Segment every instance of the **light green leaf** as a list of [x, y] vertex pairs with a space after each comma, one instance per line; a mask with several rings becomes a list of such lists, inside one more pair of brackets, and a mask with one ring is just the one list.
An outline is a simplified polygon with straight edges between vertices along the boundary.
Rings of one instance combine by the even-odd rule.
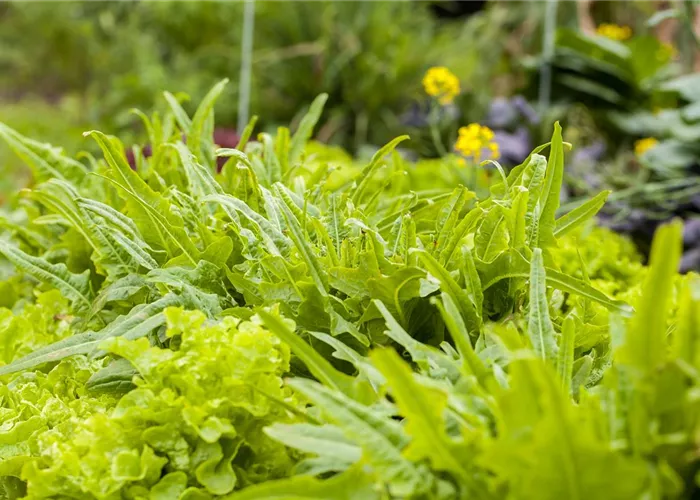
[[666, 357], [666, 342], [667, 320], [672, 297], [674, 280], [678, 270], [682, 248], [682, 224], [678, 219], [660, 227], [654, 238], [650, 255], [650, 268], [642, 289], [642, 295], [636, 306], [636, 313], [627, 332], [625, 344], [622, 349], [621, 361], [628, 363], [646, 374], [653, 374]]
[[63, 263], [53, 264], [43, 259], [29, 255], [6, 242], [0, 240], [0, 252], [19, 269], [25, 272], [43, 283], [48, 284], [57, 289], [67, 298], [72, 301], [76, 313], [85, 313], [90, 307], [93, 296], [93, 292], [90, 283], [90, 273], [88, 269], [81, 274], [71, 273]]
[[181, 254], [194, 265], [197, 261], [198, 251], [184, 228], [184, 223], [180, 215], [174, 212], [169, 202], [158, 193], [152, 190], [128, 165], [122, 153], [107, 136], [97, 131], [86, 133], [95, 139], [102, 149], [106, 159], [112, 170], [110, 180], [124, 194], [131, 216], [149, 244], [154, 245], [167, 251], [172, 258]]
[[[207, 129], [206, 124], [208, 120], [213, 120], [214, 106], [217, 99], [223, 91], [229, 80], [226, 78], [215, 84], [212, 88], [205, 96], [202, 100], [193, 117], [190, 130], [187, 134], [187, 146], [194, 155], [210, 169], [209, 172], [213, 169], [213, 149], [211, 149], [213, 138], [212, 131]], [[208, 150], [203, 150], [207, 146]]]
[[368, 474], [361, 468], [357, 467], [334, 477], [322, 480], [307, 476], [300, 476], [274, 481], [270, 481], [260, 484], [251, 486], [223, 498], [223, 500], [360, 500], [382, 500], [382, 496], [376, 490], [372, 476]]
[[533, 253], [530, 276], [530, 309], [528, 323], [528, 335], [535, 351], [539, 357], [552, 363], [557, 360], [557, 347], [554, 328], [550, 318], [546, 290], [545, 271], [541, 249], [536, 248]]
[[563, 236], [582, 224], [591, 218], [595, 216], [605, 203], [610, 191], [603, 191], [594, 197], [568, 213], [556, 220], [555, 225], [554, 236], [558, 238]]
[[550, 155], [547, 164], [547, 171], [545, 179], [545, 186], [539, 201], [542, 207], [542, 211], [539, 218], [539, 229], [538, 246], [542, 248], [550, 246], [556, 246], [556, 240], [554, 235], [555, 225], [555, 216], [560, 204], [560, 193], [563, 179], [564, 167], [564, 156], [561, 127], [557, 121], [554, 126], [554, 131], [551, 142]]
[[350, 464], [356, 463], [362, 458], [362, 449], [346, 438], [341, 429], [332, 425], [295, 424], [291, 425], [277, 423], [265, 429], [265, 433], [289, 447], [305, 452], [341, 461]]
[[443, 292], [450, 294], [459, 309], [461, 316], [470, 332], [479, 332], [481, 325], [480, 313], [477, 313], [474, 305], [465, 291], [457, 283], [447, 270], [427, 252], [423, 250], [415, 249], [410, 253], [417, 254], [425, 269], [440, 282], [440, 286]]
[[319, 120], [325, 104], [328, 98], [328, 94], [322, 93], [314, 99], [308, 111], [301, 121], [290, 142], [288, 164], [290, 167], [294, 167], [299, 160], [308, 141], [311, 137], [314, 128]]
[[328, 279], [327, 274], [314, 254], [313, 250], [310, 243], [306, 238], [296, 217], [283, 198], [278, 204], [280, 208], [288, 228], [290, 236], [303, 260], [306, 264], [309, 272], [321, 296], [326, 297], [328, 294]]
[[290, 346], [295, 355], [299, 357], [313, 375], [325, 385], [348, 394], [352, 394], [352, 388], [353, 379], [334, 368], [329, 362], [307, 343], [300, 338], [283, 320], [273, 314], [261, 309], [256, 312], [263, 321], [266, 327], [281, 340]]
[[362, 171], [358, 185], [352, 190], [351, 199], [354, 205], [359, 205], [363, 198], [373, 176], [380, 166], [383, 159], [396, 148], [397, 145], [410, 138], [407, 134], [394, 139], [377, 151], [373, 156], [370, 162]]
[[468, 447], [464, 441], [457, 441], [448, 437], [445, 427], [444, 414], [447, 408], [447, 395], [438, 389], [426, 387], [418, 383], [408, 365], [393, 351], [389, 349], [374, 350], [370, 356], [373, 362], [387, 380], [392, 395], [405, 421], [404, 425], [405, 431], [411, 438], [410, 444], [403, 454], [414, 460], [429, 459], [435, 469], [451, 472], [463, 482], [469, 484], [472, 480], [468, 465]]
[[564, 392], [567, 394], [571, 392], [571, 388], [573, 372], [575, 337], [575, 322], [573, 317], [569, 316], [564, 321], [558, 349], [556, 367]]
[[167, 91], [163, 94], [181, 130], [185, 135], [189, 135], [192, 123], [185, 110], [183, 109], [178, 100], [174, 95]]
[[362, 448], [363, 458], [379, 477], [384, 480], [393, 495], [402, 496], [424, 492], [430, 489], [432, 481], [430, 475], [423, 471], [403, 456], [402, 451], [409, 441], [401, 426], [395, 421], [339, 393], [310, 380], [292, 379], [289, 383], [293, 388], [315, 404], [330, 420], [341, 428], [346, 437], [356, 443]]

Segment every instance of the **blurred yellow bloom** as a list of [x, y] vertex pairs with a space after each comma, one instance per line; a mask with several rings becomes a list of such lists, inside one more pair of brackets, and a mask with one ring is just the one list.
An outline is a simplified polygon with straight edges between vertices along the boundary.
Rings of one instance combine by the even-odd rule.
[[651, 137], [642, 139], [636, 141], [634, 147], [636, 156], [641, 156], [648, 151], [653, 148], [658, 144], [658, 140], [654, 138]]
[[490, 128], [473, 123], [465, 127], [459, 128], [459, 135], [454, 147], [459, 154], [466, 158], [471, 158], [474, 162], [479, 162], [487, 157], [494, 160], [498, 159], [500, 155], [499, 147], [497, 143], [493, 141], [494, 137], [494, 133]]
[[436, 97], [442, 105], [450, 104], [460, 92], [460, 81], [447, 67], [433, 67], [428, 70], [425, 75], [422, 82], [426, 93], [431, 96]]
[[625, 26], [621, 26], [614, 24], [602, 23], [604, 24], [599, 25], [596, 31], [599, 35], [606, 37], [613, 40], [622, 41], [629, 39], [632, 35], [631, 27]]

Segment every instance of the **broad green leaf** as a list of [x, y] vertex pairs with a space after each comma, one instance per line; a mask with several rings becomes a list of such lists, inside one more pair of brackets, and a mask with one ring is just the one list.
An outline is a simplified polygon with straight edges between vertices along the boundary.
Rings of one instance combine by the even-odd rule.
[[136, 308], [127, 317], [112, 324], [100, 331], [77, 334], [38, 350], [5, 366], [0, 367], [0, 375], [7, 374], [36, 367], [45, 363], [59, 361], [67, 357], [79, 354], [94, 354], [99, 352], [99, 347], [103, 340], [110, 337], [122, 336], [131, 340], [145, 336], [156, 328], [162, 325], [166, 322], [161, 310], [170, 305], [176, 305], [178, 301], [166, 296], [166, 300], [162, 299], [142, 308]]
[[462, 261], [463, 263], [462, 272], [465, 283], [465, 287], [471, 301], [473, 302], [476, 314], [480, 319], [482, 316], [482, 310], [484, 297], [480, 278], [478, 274], [471, 250], [465, 246], [462, 249]]
[[462, 359], [462, 363], [465, 373], [474, 375], [483, 386], [491, 390], [495, 389], [493, 374], [483, 363], [476, 353], [472, 345], [470, 336], [465, 325], [460, 316], [456, 305], [450, 295], [443, 292], [439, 301], [436, 297], [433, 302], [439, 309], [449, 331]]
[[92, 375], [87, 381], [85, 385], [86, 389], [90, 392], [99, 393], [107, 393], [122, 394], [127, 392], [136, 387], [132, 381], [133, 377], [139, 373], [137, 371], [128, 360], [120, 358], [112, 361], [109, 365]]
[[[612, 299], [600, 291], [582, 281], [550, 268], [545, 267], [547, 285], [566, 292], [575, 294], [604, 306], [609, 310], [617, 313], [623, 316], [629, 317], [634, 310], [630, 305], [620, 300]], [[528, 279], [530, 276], [529, 270], [531, 266], [525, 257], [518, 252], [510, 253], [511, 268], [505, 272], [498, 272], [482, 285], [484, 292], [503, 279], [516, 278]]]
[[478, 258], [487, 263], [493, 262], [509, 245], [509, 239], [508, 226], [505, 211], [502, 207], [496, 205], [489, 210], [483, 217], [475, 236], [474, 241], [475, 253]]
[[412, 338], [399, 324], [386, 307], [381, 301], [375, 300], [372, 302], [382, 315], [386, 323], [387, 329], [384, 334], [406, 349], [414, 361], [425, 373], [429, 373], [438, 378], [443, 378], [447, 377], [453, 380], [457, 378], [456, 366], [452, 360], [447, 357], [441, 352], [433, 347], [422, 343]]
[[[116, 241], [112, 234], [117, 232], [116, 228], [106, 223], [111, 222], [113, 209], [105, 209], [94, 204], [89, 205], [94, 210], [85, 210], [77, 192], [69, 182], [56, 179], [52, 179], [29, 193], [30, 197], [38, 201], [51, 210], [59, 214], [86, 239], [95, 252], [95, 260], [100, 274], [107, 274], [111, 277], [120, 277], [131, 271], [137, 271], [140, 263], [134, 261], [131, 255], [132, 246], [124, 246], [120, 241]], [[116, 218], [116, 225], [121, 227], [123, 223], [121, 218]], [[129, 238], [137, 239], [134, 233], [130, 233]], [[111, 218], [105, 221], [102, 215]]]
[[384, 378], [369, 361], [369, 359], [361, 355], [356, 351], [337, 338], [321, 332], [312, 332], [310, 334], [316, 338], [324, 342], [335, 349], [333, 353], [333, 357], [349, 362], [357, 369], [359, 373], [363, 374], [376, 390], [384, 383]]
[[[244, 216], [252, 226], [254, 231], [262, 240], [269, 252], [274, 255], [282, 255], [292, 243], [287, 237], [264, 217], [250, 208], [246, 203], [238, 199], [228, 195], [215, 195], [208, 196], [202, 201], [209, 202], [214, 202], [227, 207], [226, 213], [229, 214], [234, 211]], [[234, 222], [236, 221], [231, 217]]]
[[[186, 176], [189, 184], [189, 193], [198, 201], [210, 195], [223, 194], [223, 190], [214, 178], [210, 169], [199, 164], [197, 159], [188, 147], [180, 141], [175, 146], [180, 158]], [[190, 145], [190, 148], [195, 147]]]
[[455, 228], [451, 236], [440, 255], [440, 263], [446, 265], [452, 261], [455, 252], [460, 245], [460, 243], [470, 231], [472, 227], [483, 213], [483, 211], [478, 207], [476, 207], [467, 213], [467, 214], [459, 223]]
[[448, 239], [457, 225], [463, 208], [469, 195], [474, 195], [462, 186], [458, 186], [452, 193], [449, 199], [441, 209], [436, 222], [437, 239], [432, 250], [433, 254], [439, 255]]
[[526, 189], [528, 193], [527, 200], [527, 206], [525, 216], [526, 233], [532, 233], [531, 226], [539, 224], [539, 218], [536, 211], [538, 204], [542, 204], [541, 200], [543, 193], [543, 187], [547, 170], [547, 162], [545, 158], [538, 154], [534, 154], [529, 163], [523, 172], [521, 180], [522, 184], [522, 188]]
[[515, 195], [512, 206], [509, 212], [510, 224], [510, 232], [512, 240], [511, 245], [514, 248], [519, 249], [523, 247], [527, 244], [527, 224], [528, 222], [527, 213], [530, 197], [530, 193], [526, 190], [522, 190]]
[[84, 165], [63, 155], [61, 149], [37, 142], [23, 136], [4, 124], [0, 123], [0, 136], [21, 160], [30, 167], [35, 181], [42, 182], [51, 179], [58, 179], [80, 183], [89, 171]]

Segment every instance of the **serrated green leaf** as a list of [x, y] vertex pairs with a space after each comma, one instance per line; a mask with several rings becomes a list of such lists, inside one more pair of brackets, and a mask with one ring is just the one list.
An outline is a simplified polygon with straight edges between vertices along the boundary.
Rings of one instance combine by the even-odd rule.
[[561, 127], [557, 121], [554, 126], [554, 131], [551, 142], [550, 153], [547, 166], [544, 189], [539, 200], [542, 210], [539, 217], [538, 246], [544, 248], [551, 246], [556, 246], [556, 240], [554, 234], [556, 213], [560, 204], [560, 193], [563, 179], [564, 165], [564, 156]]
[[0, 240], [0, 252], [18, 268], [40, 281], [57, 289], [67, 298], [72, 301], [74, 309], [79, 314], [85, 312], [90, 308], [93, 293], [90, 283], [90, 273], [88, 269], [81, 274], [71, 273], [63, 263], [53, 264], [43, 259], [29, 255], [4, 241]]
[[341, 428], [346, 436], [354, 441], [362, 448], [363, 458], [387, 484], [392, 494], [402, 496], [427, 491], [431, 485], [430, 475], [422, 471], [401, 454], [408, 441], [406, 436], [398, 423], [347, 397], [309, 380], [294, 379], [289, 382], [293, 388], [315, 404], [333, 422]]
[[124, 195], [132, 217], [148, 243], [163, 249], [173, 258], [181, 254], [194, 265], [197, 261], [198, 251], [184, 228], [184, 223], [181, 217], [173, 211], [168, 201], [149, 187], [128, 165], [121, 151], [117, 149], [112, 141], [100, 132], [94, 131], [86, 133], [92, 136], [100, 146], [112, 171], [112, 175], [109, 179]]
[[557, 358], [557, 346], [554, 329], [550, 317], [546, 291], [545, 271], [541, 249], [536, 248], [533, 252], [530, 275], [530, 309], [528, 321], [528, 336], [537, 355], [550, 363], [555, 363]]

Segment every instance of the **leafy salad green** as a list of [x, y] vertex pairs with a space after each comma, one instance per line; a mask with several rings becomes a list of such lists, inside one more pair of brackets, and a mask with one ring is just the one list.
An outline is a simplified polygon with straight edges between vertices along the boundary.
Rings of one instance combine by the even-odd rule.
[[[663, 227], [655, 240], [650, 269], [644, 267], [629, 242], [591, 224], [608, 193], [602, 193], [563, 216], [558, 207], [567, 146], [556, 123], [552, 139], [483, 193], [452, 185], [424, 163], [409, 164], [395, 149], [406, 137], [391, 141], [362, 166], [338, 151], [309, 142], [326, 98], [317, 97], [294, 133], [283, 127], [252, 142], [253, 120], [235, 149], [218, 149], [212, 142], [214, 104], [226, 81], [216, 84], [191, 118], [167, 92], [168, 113], [142, 117], [154, 154], [130, 169], [120, 140], [95, 131], [87, 133], [102, 149], [104, 158], [80, 162], [1, 125], [0, 135], [31, 169], [36, 183], [3, 211], [1, 244], [4, 308], [0, 310], [0, 498], [178, 499], [416, 499], [667, 498], [687, 496], [697, 487], [697, 404], [700, 283], [695, 275], [677, 276], [682, 231], [676, 222]], [[216, 171], [216, 156], [229, 158], [220, 173]]]

